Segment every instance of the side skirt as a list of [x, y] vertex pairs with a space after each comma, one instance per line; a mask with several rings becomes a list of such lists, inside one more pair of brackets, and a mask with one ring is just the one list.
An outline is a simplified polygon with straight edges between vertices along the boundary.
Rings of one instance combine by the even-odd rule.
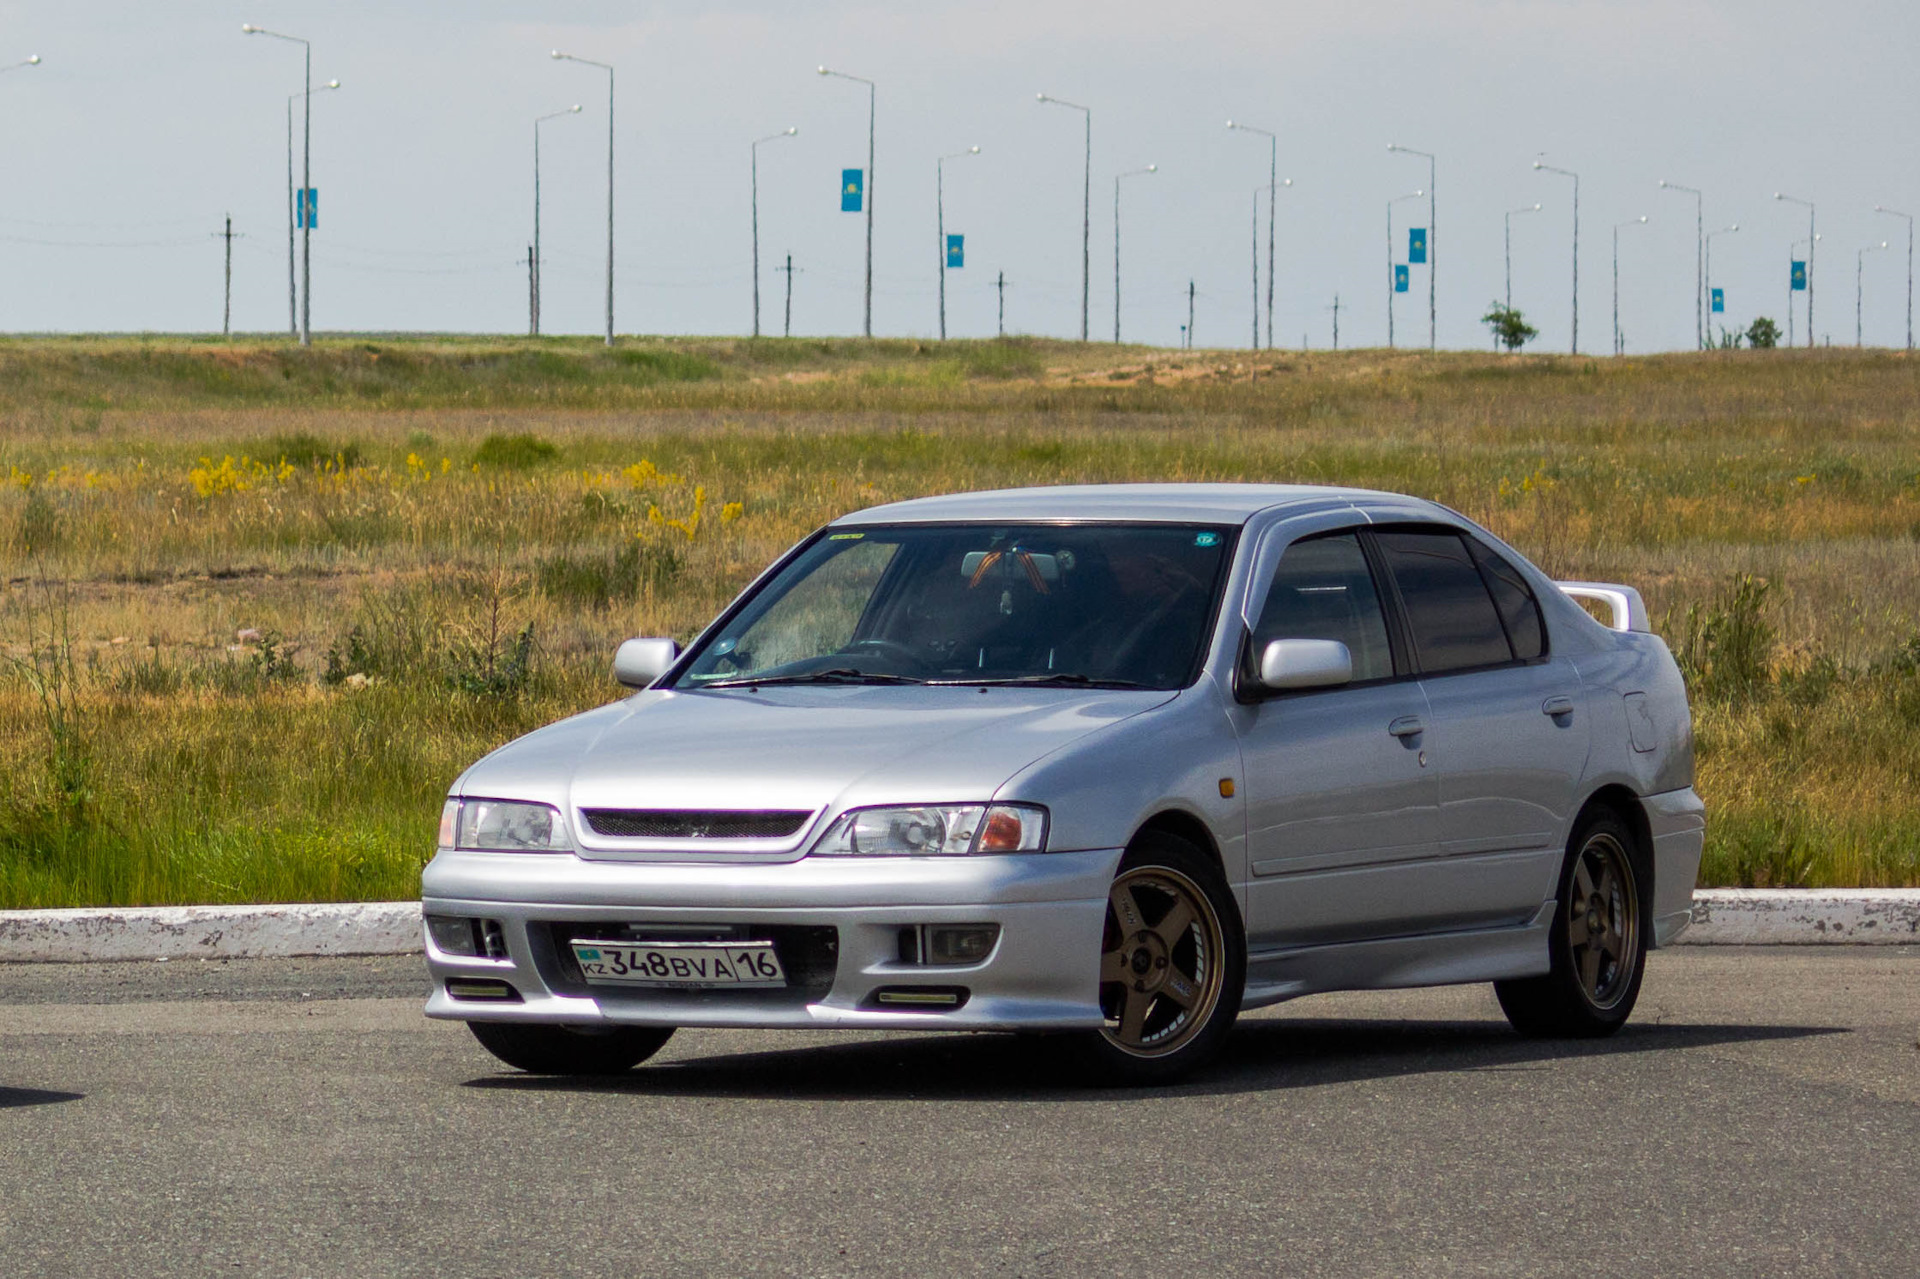
[[1243, 1008], [1258, 1008], [1308, 994], [1339, 990], [1416, 987], [1483, 982], [1545, 974], [1551, 969], [1547, 935], [1558, 903], [1549, 899], [1531, 921], [1521, 926], [1269, 950], [1250, 955]]

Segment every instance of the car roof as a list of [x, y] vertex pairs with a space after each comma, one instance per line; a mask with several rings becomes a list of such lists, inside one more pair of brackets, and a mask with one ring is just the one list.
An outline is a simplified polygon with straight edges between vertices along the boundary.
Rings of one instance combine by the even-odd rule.
[[1384, 501], [1402, 505], [1418, 500], [1375, 490], [1318, 485], [1207, 483], [1130, 483], [1039, 487], [950, 494], [886, 504], [853, 512], [834, 521], [834, 525], [881, 524], [905, 522], [1026, 520], [1126, 520], [1217, 523], [1242, 523], [1260, 511], [1287, 506], [1356, 505]]

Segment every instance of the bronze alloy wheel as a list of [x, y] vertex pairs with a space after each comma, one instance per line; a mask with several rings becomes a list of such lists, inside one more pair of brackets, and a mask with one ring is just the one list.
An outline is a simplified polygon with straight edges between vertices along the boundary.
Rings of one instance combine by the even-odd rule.
[[1583, 993], [1594, 1008], [1607, 1011], [1617, 1006], [1633, 986], [1639, 962], [1640, 900], [1631, 859], [1623, 846], [1609, 830], [1594, 830], [1576, 856], [1571, 879], [1568, 925], [1568, 939], [1573, 970]]
[[1151, 865], [1121, 872], [1110, 889], [1100, 965], [1100, 1004], [1106, 1020], [1101, 1032], [1107, 1042], [1124, 1053], [1141, 1058], [1161, 1057], [1177, 1052], [1207, 1026], [1222, 994], [1225, 942], [1221, 922], [1207, 894], [1187, 875], [1163, 866]]

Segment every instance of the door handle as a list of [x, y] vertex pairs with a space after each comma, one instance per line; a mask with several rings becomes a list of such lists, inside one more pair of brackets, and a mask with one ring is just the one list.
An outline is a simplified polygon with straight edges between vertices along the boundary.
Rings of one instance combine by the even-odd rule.
[[1388, 726], [1388, 733], [1400, 738], [1406, 738], [1418, 735], [1426, 731], [1423, 719], [1418, 716], [1404, 716], [1395, 719]]
[[1557, 695], [1544, 700], [1541, 707], [1542, 713], [1551, 717], [1569, 716], [1574, 713], [1575, 705], [1571, 696]]

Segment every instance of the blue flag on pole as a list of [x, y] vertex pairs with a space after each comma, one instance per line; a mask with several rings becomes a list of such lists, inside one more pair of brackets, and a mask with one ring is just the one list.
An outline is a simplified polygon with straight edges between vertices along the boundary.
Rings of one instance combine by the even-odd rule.
[[1807, 265], [1805, 261], [1793, 259], [1790, 263], [1790, 291], [1805, 291], [1807, 286]]
[[857, 168], [843, 170], [840, 189], [841, 197], [841, 210], [845, 212], [858, 212], [862, 210], [863, 191], [864, 187], [862, 170]]
[[317, 188], [301, 188], [299, 194], [299, 198], [296, 203], [296, 225], [303, 228], [317, 229]]
[[964, 267], [964, 236], [959, 234], [948, 234], [946, 238], [946, 266], [952, 269], [959, 269]]
[[1718, 287], [1710, 289], [1711, 301], [1711, 311], [1716, 314], [1725, 312], [1724, 297], [1724, 290]]
[[1428, 257], [1427, 232], [1425, 228], [1414, 227], [1409, 229], [1409, 263], [1422, 264], [1426, 262]]
[[1393, 268], [1393, 290], [1397, 293], [1405, 293], [1409, 291], [1409, 284], [1410, 270], [1407, 264], [1395, 264]]

